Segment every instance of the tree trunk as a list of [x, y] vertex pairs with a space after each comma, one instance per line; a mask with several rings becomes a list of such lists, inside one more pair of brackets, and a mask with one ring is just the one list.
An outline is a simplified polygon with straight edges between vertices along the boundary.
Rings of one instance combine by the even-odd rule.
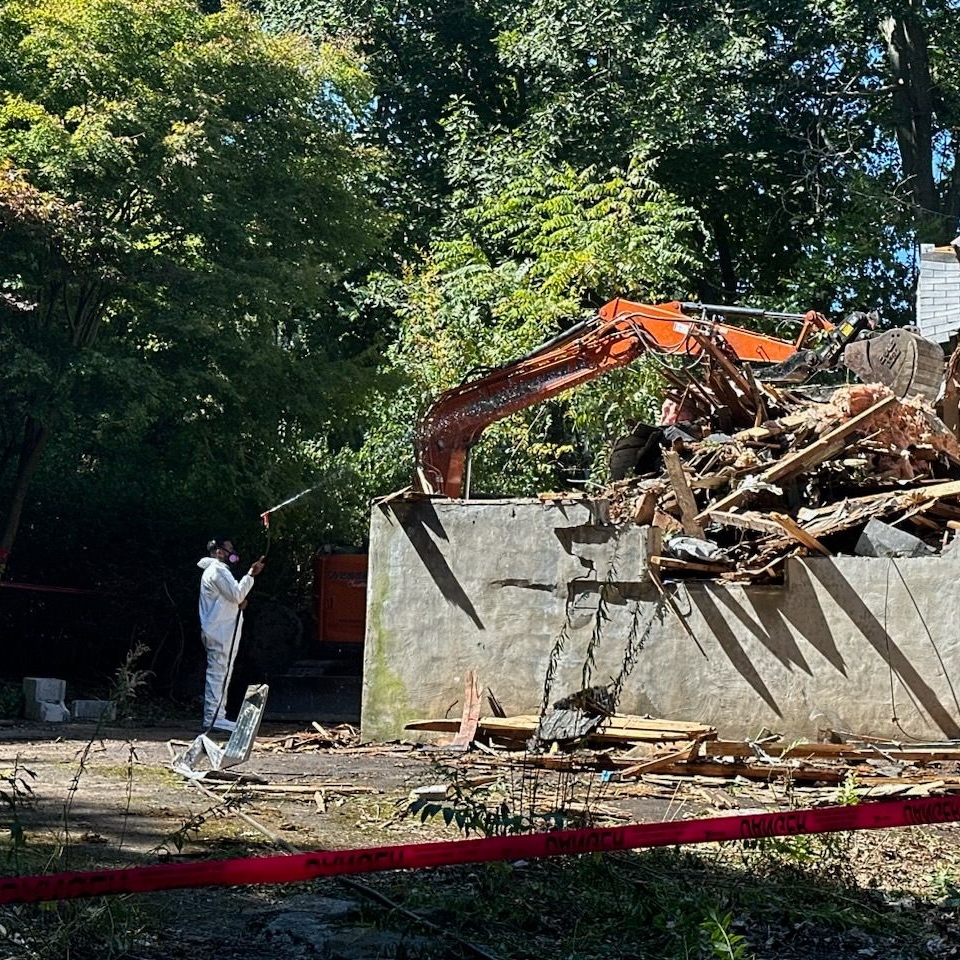
[[738, 277], [730, 241], [730, 233], [728, 225], [722, 217], [717, 217], [711, 224], [712, 232], [717, 254], [717, 266], [719, 270], [720, 280], [720, 289], [715, 299], [722, 303], [736, 303], [738, 296]]
[[951, 239], [956, 226], [943, 206], [934, 171], [934, 142], [935, 88], [930, 69], [929, 42], [925, 27], [912, 4], [907, 4], [901, 12], [883, 18], [880, 23], [880, 31], [886, 46], [886, 57], [894, 87], [892, 97], [893, 119], [904, 179], [913, 201], [918, 238], [920, 242], [945, 243]]
[[17, 533], [27, 492], [45, 445], [49, 437], [49, 426], [32, 417], [28, 417], [25, 422], [23, 439], [17, 464], [16, 475], [12, 495], [2, 536], [0, 540], [0, 579], [5, 575], [8, 561]]

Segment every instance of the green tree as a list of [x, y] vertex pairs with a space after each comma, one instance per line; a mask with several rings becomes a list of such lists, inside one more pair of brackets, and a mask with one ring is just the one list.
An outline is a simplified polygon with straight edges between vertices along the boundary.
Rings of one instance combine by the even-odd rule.
[[[307, 31], [320, 39], [352, 43], [360, 53], [373, 93], [368, 110], [360, 119], [358, 134], [364, 142], [391, 156], [391, 173], [381, 184], [381, 199], [386, 208], [399, 214], [391, 252], [407, 256], [428, 239], [431, 231], [446, 215], [451, 187], [446, 176], [450, 139], [443, 126], [453, 103], [467, 104], [487, 127], [518, 124], [524, 114], [523, 91], [501, 61], [497, 45], [501, 3], [472, 0], [314, 0], [293, 4], [286, 0], [247, 0], [271, 25]], [[396, 255], [389, 266], [398, 264]]]
[[[612, 296], [630, 295], [656, 303], [681, 286], [693, 263], [699, 228], [694, 212], [657, 186], [650, 165], [638, 159], [629, 168], [604, 172], [510, 160], [523, 170], [504, 180], [503, 189], [464, 212], [459, 238], [435, 243], [424, 263], [398, 279], [379, 277], [368, 295], [383, 298], [399, 317], [398, 338], [388, 352], [392, 374], [402, 386], [378, 400], [364, 452], [369, 472], [385, 485], [409, 483], [413, 458], [413, 430], [431, 399], [465, 377], [516, 358], [587, 315]], [[653, 416], [660, 385], [655, 366], [641, 363], [587, 386], [571, 395], [492, 425], [473, 473], [475, 489], [508, 493], [528, 493], [532, 486], [568, 482], [571, 476], [580, 478], [627, 416]]]
[[512, 147], [518, 157], [534, 150], [545, 163], [568, 163], [575, 168], [624, 166], [637, 151], [657, 160], [657, 182], [696, 209], [706, 228], [695, 278], [702, 299], [835, 309], [879, 304], [893, 320], [907, 317], [912, 277], [904, 255], [914, 240], [944, 242], [956, 232], [960, 184], [956, 164], [958, 23], [956, 1], [907, 2], [881, 12], [842, 0], [756, 0], [734, 7], [706, 0], [681, 5], [641, 0], [592, 0], [573, 6], [563, 0], [536, 0], [520, 5], [488, 0], [439, 5], [402, 0], [356, 4], [327, 0], [296, 4], [270, 0], [273, 18], [293, 17], [321, 32], [339, 29], [360, 39], [377, 105], [361, 127], [396, 158], [398, 175], [392, 187], [409, 197], [403, 234], [420, 240], [427, 229], [442, 229], [452, 206], [471, 207], [492, 182], [488, 158]]
[[[14, 543], [27, 491], [43, 450], [58, 429], [90, 441], [74, 445], [73, 470], [97, 468], [96, 443], [112, 435], [165, 447], [175, 435], [184, 463], [221, 464], [290, 449], [330, 422], [321, 402], [333, 393], [309, 387], [336, 350], [329, 332], [318, 331], [333, 284], [377, 247], [384, 223], [367, 194], [378, 160], [352, 140], [357, 116], [369, 100], [369, 90], [349, 55], [291, 34], [264, 34], [255, 18], [230, 5], [210, 16], [186, 0], [15, 0], [0, 8], [0, 301], [3, 350], [0, 468], [7, 504], [0, 542], [4, 559]], [[235, 438], [231, 455], [222, 444], [229, 432]]]

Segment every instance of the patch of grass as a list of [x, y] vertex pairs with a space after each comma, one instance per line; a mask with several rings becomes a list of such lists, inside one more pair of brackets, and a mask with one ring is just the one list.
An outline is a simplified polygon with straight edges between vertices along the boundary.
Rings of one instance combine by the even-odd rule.
[[[169, 768], [137, 763], [132, 769], [132, 779], [142, 785], [173, 786], [181, 785], [184, 780]], [[131, 771], [129, 765], [124, 763], [91, 762], [86, 765], [88, 771], [104, 778], [121, 780], [125, 782], [131, 778]]]
[[[73, 960], [110, 960], [130, 955], [132, 949], [151, 945], [156, 942], [141, 911], [129, 898], [109, 897], [4, 907], [0, 911], [0, 952], [18, 960], [56, 960], [67, 957]], [[6, 854], [14, 874], [30, 874], [96, 867], [100, 865], [81, 845], [71, 841], [69, 826], [71, 807], [86, 769], [89, 744], [80, 757], [64, 808], [61, 829], [49, 835], [28, 833], [22, 825], [21, 813], [33, 800], [33, 783], [35, 775], [18, 763], [1, 777], [6, 787], [0, 790], [9, 823]]]
[[158, 941], [157, 933], [138, 906], [130, 898], [105, 897], [0, 908], [0, 946], [19, 960], [61, 960], [68, 957], [74, 960], [116, 960], [133, 955], [141, 949], [153, 947]]
[[882, 956], [886, 960], [918, 960], [939, 955], [929, 944], [938, 909], [934, 901], [902, 913], [890, 908], [897, 896], [837, 882], [807, 864], [781, 863], [775, 854], [764, 864], [746, 865], [734, 845], [690, 851], [663, 850], [455, 868], [405, 875], [385, 875], [371, 881], [405, 906], [447, 926], [461, 937], [488, 946], [501, 960], [530, 960], [547, 956], [561, 960], [607, 960], [611, 957], [668, 960], [746, 960], [756, 957], [776, 957], [780, 960], [831, 960], [839, 956]]

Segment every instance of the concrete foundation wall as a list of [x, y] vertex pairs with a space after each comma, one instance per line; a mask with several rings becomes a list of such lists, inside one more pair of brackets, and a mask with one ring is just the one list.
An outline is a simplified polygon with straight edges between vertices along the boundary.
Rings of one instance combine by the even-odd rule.
[[490, 688], [509, 714], [538, 712], [553, 662], [550, 702], [593, 683], [623, 682], [620, 711], [717, 725], [722, 736], [754, 735], [765, 726], [788, 737], [815, 737], [822, 727], [901, 739], [935, 740], [960, 738], [960, 556], [894, 560], [852, 557], [789, 560], [785, 587], [747, 587], [703, 581], [670, 588], [686, 624], [662, 602], [646, 571], [650, 528], [609, 524], [603, 502], [475, 501], [398, 501], [373, 509], [362, 711], [363, 737], [381, 739], [402, 738], [404, 723], [415, 718], [460, 716], [465, 672], [476, 670], [483, 690]]

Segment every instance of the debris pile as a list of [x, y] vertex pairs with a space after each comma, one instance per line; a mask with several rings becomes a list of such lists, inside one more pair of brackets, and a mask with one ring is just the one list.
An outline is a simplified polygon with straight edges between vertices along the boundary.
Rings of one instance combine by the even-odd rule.
[[[791, 788], [819, 789], [845, 787], [852, 797], [913, 796], [960, 792], [960, 744], [953, 742], [907, 745], [877, 738], [824, 731], [826, 742], [785, 742], [776, 734], [736, 741], [719, 739], [716, 728], [702, 724], [613, 713], [581, 738], [558, 743], [544, 752], [530, 752], [526, 742], [537, 732], [540, 718], [535, 715], [479, 718], [469, 762], [470, 767], [509, 765], [556, 770], [605, 771], [619, 783], [642, 782], [648, 786], [691, 781], [716, 786], [745, 782], [790, 784]], [[408, 723], [406, 730], [454, 733], [460, 722], [451, 719], [429, 719]]]
[[[756, 381], [748, 370], [738, 370], [717, 349], [708, 373], [699, 383], [668, 371], [671, 386], [665, 406], [690, 419], [656, 428], [642, 425], [619, 445], [619, 466], [636, 452], [632, 475], [613, 481], [605, 491], [612, 520], [652, 525], [663, 535], [652, 544], [651, 572], [654, 577], [713, 577], [728, 581], [769, 582], [781, 579], [784, 559], [797, 554], [891, 556], [917, 556], [942, 550], [960, 526], [960, 444], [924, 398], [898, 399], [886, 386], [858, 384], [837, 387], [824, 401]], [[656, 430], [660, 443], [650, 448], [649, 431]]]
[[312, 731], [299, 731], [272, 738], [260, 738], [257, 743], [258, 749], [270, 752], [307, 752], [331, 749], [341, 750], [354, 748], [360, 745], [359, 730], [348, 723], [327, 728], [316, 722], [312, 722]]

